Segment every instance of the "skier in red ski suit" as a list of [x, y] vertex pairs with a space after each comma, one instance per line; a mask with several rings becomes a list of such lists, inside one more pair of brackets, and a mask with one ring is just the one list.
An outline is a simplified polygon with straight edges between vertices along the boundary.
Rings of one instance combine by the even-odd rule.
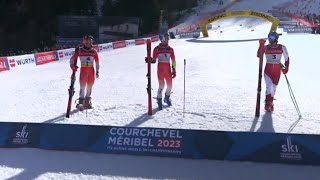
[[[171, 101], [170, 96], [172, 88], [172, 79], [176, 77], [176, 64], [174, 50], [168, 44], [169, 39], [169, 35], [166, 33], [164, 34], [159, 36], [161, 43], [153, 49], [153, 54], [152, 63], [156, 63], [157, 58], [158, 59], [158, 63], [157, 74], [158, 78], [159, 86], [157, 94], [157, 101], [160, 108], [162, 107], [162, 92], [166, 83], [167, 87], [165, 93], [164, 102], [171, 106]], [[172, 63], [171, 65], [170, 60], [171, 58]]]
[[[80, 86], [79, 99], [78, 103], [76, 107], [80, 109], [86, 108], [88, 109], [92, 108], [91, 100], [91, 96], [92, 88], [94, 84], [96, 76], [98, 79], [99, 75], [99, 59], [97, 51], [92, 47], [93, 41], [93, 37], [89, 35], [83, 37], [83, 45], [75, 48], [75, 53], [70, 60], [70, 65], [71, 69], [75, 72], [78, 68], [77, 63], [78, 57], [79, 57], [81, 65], [80, 72]], [[95, 63], [96, 71], [95, 73], [94, 62]], [[86, 93], [85, 95], [85, 91], [86, 89]]]
[[[265, 106], [265, 110], [269, 112], [273, 112], [274, 108], [274, 104], [273, 103], [274, 97], [278, 83], [279, 83], [281, 72], [281, 70], [283, 74], [287, 74], [289, 69], [289, 62], [290, 64], [289, 56], [287, 50], [287, 49], [284, 45], [278, 44], [278, 40], [279, 36], [276, 32], [270, 32], [268, 36], [268, 38], [269, 44], [261, 48], [259, 48], [258, 53], [258, 57], [262, 57], [265, 53], [266, 60], [266, 64], [264, 72], [264, 77], [266, 85], [266, 93]], [[281, 58], [283, 54], [284, 60], [284, 66], [281, 62]]]

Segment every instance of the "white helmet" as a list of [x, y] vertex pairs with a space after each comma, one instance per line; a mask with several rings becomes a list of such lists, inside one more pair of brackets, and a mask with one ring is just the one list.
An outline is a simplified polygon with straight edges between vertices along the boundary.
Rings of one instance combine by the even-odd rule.
[[160, 33], [159, 38], [162, 44], [163, 43], [168, 43], [169, 39], [169, 37], [168, 33], [163, 33], [165, 34], [161, 34]]

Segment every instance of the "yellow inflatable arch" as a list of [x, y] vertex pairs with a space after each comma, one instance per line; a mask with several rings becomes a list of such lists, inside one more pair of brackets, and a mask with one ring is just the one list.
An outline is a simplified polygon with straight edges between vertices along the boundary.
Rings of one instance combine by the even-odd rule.
[[253, 11], [230, 11], [232, 12], [227, 12], [220, 14], [217, 15], [206, 20], [202, 23], [201, 24], [201, 28], [203, 35], [203, 37], [209, 37], [207, 27], [207, 25], [215, 21], [220, 20], [226, 18], [241, 16], [251, 16], [259, 18], [264, 19], [271, 22], [272, 24], [270, 31], [276, 31], [279, 25], [280, 20], [270, 15], [259, 12]]

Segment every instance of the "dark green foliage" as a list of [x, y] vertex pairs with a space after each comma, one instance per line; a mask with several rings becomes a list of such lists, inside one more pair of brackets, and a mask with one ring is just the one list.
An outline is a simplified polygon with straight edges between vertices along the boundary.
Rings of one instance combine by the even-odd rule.
[[[52, 37], [56, 36], [57, 26], [57, 15], [97, 15], [97, 4], [95, 0], [24, 0], [26, 1], [18, 0], [0, 0], [0, 35], [6, 44], [0, 42], [0, 46], [2, 50], [17, 49], [31, 50], [40, 47], [51, 46], [55, 43]], [[4, 33], [1, 29], [6, 29]]]
[[142, 22], [140, 31], [143, 33], [147, 33], [151, 31], [157, 31], [160, 12], [160, 10], [165, 10], [164, 16], [170, 26], [170, 24], [174, 23], [175, 19], [170, 19], [166, 14], [173, 11], [178, 11], [190, 8], [197, 6], [197, 0], [104, 0], [104, 6], [102, 11], [103, 15], [108, 16], [128, 16], [139, 17]]

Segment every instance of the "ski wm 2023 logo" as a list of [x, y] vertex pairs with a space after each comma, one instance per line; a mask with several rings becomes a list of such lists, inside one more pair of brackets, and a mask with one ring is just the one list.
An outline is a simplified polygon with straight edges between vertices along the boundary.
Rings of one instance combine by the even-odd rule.
[[21, 130], [21, 131], [16, 132], [15, 136], [12, 141], [13, 144], [24, 145], [29, 143], [28, 137], [29, 133], [27, 130], [27, 125], [24, 125]]
[[299, 150], [299, 146], [292, 143], [291, 136], [288, 136], [286, 142], [286, 143], [281, 145], [281, 150], [280, 157], [281, 159], [294, 160], [302, 160], [302, 156]]

